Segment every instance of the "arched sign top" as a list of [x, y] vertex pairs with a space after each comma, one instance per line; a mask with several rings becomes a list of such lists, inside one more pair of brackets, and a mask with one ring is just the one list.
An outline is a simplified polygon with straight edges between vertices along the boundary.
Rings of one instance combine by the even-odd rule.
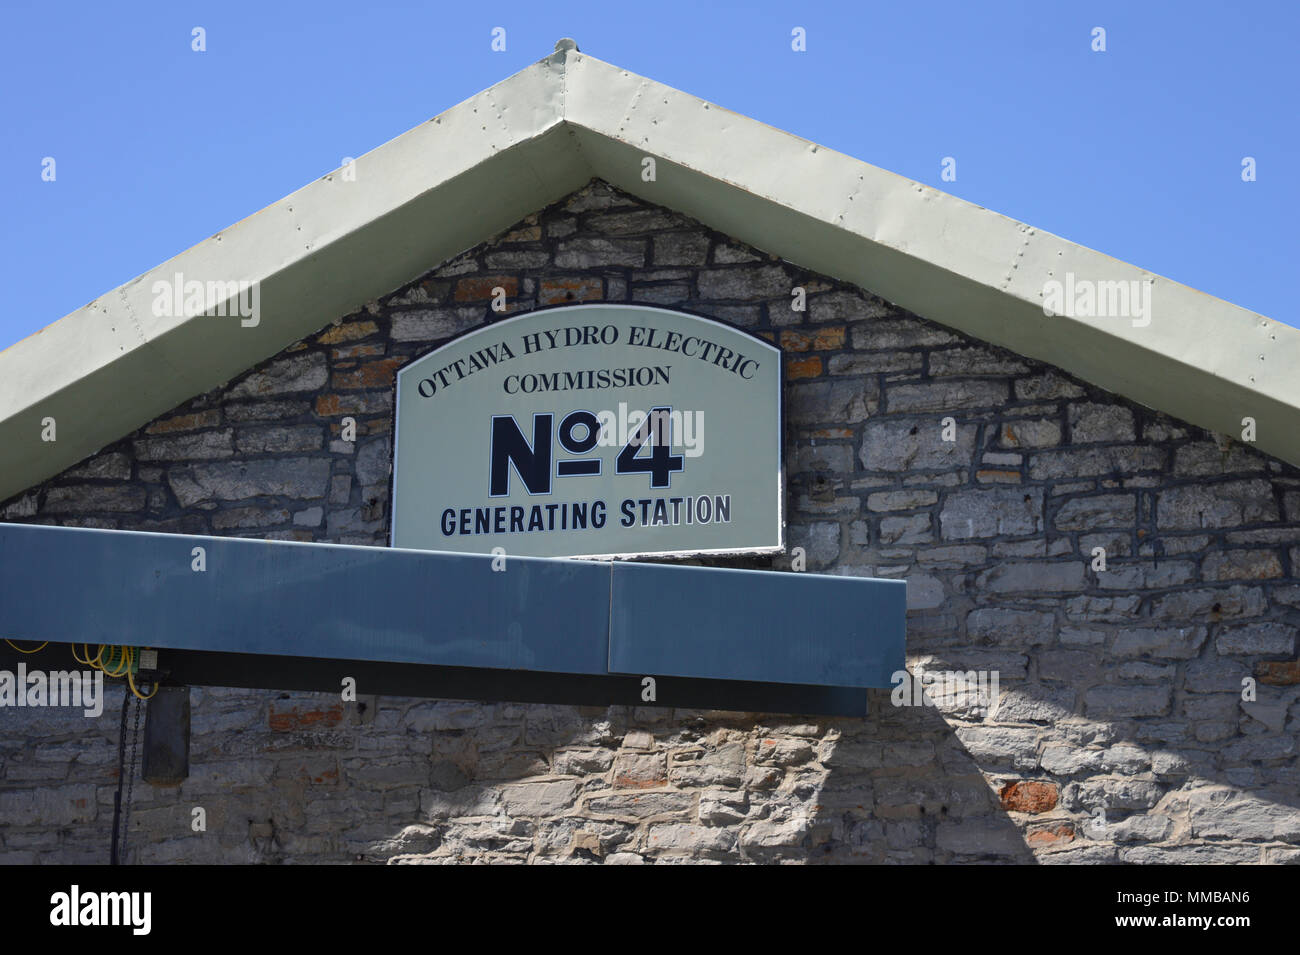
[[408, 364], [397, 373], [392, 545], [401, 548], [548, 557], [669, 555], [775, 551], [783, 546], [781, 451], [781, 353], [772, 343], [715, 320], [665, 308], [631, 305], [589, 304], [536, 310], [468, 332]]

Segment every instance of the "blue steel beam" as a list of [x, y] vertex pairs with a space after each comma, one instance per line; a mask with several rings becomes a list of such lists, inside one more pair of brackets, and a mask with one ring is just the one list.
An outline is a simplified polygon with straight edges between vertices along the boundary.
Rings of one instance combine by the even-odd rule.
[[[0, 523], [0, 635], [11, 639], [144, 646], [155, 648], [595, 675], [626, 673], [844, 687], [890, 686], [889, 674], [903, 668], [905, 583], [898, 581], [664, 565], [506, 557], [504, 570], [488, 555]], [[203, 548], [203, 570], [196, 569], [195, 548]]]
[[892, 685], [890, 676], [904, 667], [906, 584], [903, 580], [880, 580], [841, 576], [623, 563], [613, 565], [610, 672], [835, 686], [883, 687]]

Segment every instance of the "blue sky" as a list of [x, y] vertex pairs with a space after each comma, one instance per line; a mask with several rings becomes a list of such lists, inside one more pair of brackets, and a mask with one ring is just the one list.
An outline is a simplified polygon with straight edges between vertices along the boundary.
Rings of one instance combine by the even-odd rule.
[[[0, 347], [7, 346], [249, 214], [550, 53], [559, 36], [572, 36], [594, 56], [1283, 321], [1300, 326], [1295, 297], [1300, 146], [1296, 36], [1300, 31], [1300, 3], [1279, 0], [1243, 5], [1188, 2], [985, 2], [866, 3], [592, 2], [392, 3], [375, 0], [236, 3], [7, 3], [0, 14], [0, 78], [4, 87], [0, 187], [7, 226], [0, 239], [7, 307], [0, 311]], [[791, 29], [806, 29], [807, 52], [791, 51]], [[1242, 182], [1242, 158], [1256, 159], [1257, 181]], [[191, 51], [191, 29], [206, 30], [206, 52]], [[491, 31], [506, 28], [506, 52], [491, 51]], [[941, 161], [956, 158], [957, 181], [941, 180]], [[1091, 50], [1093, 27], [1106, 30], [1106, 52]], [[55, 181], [42, 181], [43, 158], [55, 158]]]

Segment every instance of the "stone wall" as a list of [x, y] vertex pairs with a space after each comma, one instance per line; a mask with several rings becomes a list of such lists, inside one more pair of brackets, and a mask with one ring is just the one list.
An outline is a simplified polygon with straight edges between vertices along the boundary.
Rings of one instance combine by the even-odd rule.
[[[786, 455], [790, 544], [806, 549], [811, 572], [908, 578], [908, 666], [998, 672], [1002, 699], [991, 716], [946, 699], [937, 707], [896, 707], [878, 690], [864, 719], [821, 719], [618, 706], [598, 708], [376, 698], [345, 704], [325, 694], [194, 690], [191, 777], [177, 789], [135, 785], [131, 861], [445, 861], [1300, 862], [1300, 666], [1295, 659], [1300, 610], [1300, 475], [1295, 468], [899, 310], [861, 290], [799, 269], [675, 214], [596, 183], [171, 413], [0, 507], [3, 520], [385, 546], [394, 371], [449, 337], [500, 317], [488, 307], [494, 286], [507, 289], [510, 315], [541, 305], [595, 300], [683, 307], [765, 334], [787, 351]], [[112, 813], [120, 690], [97, 721], [52, 710], [0, 710], [0, 861], [106, 861]], [[345, 415], [359, 422], [357, 442], [339, 440]], [[191, 832], [192, 807], [207, 810], [207, 832]], [[807, 312], [791, 310], [792, 287], [807, 289]], [[1096, 547], [1105, 548], [1106, 570], [1092, 569]], [[787, 557], [752, 564], [789, 568]]]

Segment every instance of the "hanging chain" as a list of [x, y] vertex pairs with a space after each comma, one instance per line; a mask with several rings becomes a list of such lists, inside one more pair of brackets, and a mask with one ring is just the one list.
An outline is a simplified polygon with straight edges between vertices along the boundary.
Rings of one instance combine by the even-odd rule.
[[132, 803], [133, 789], [138, 748], [142, 704], [137, 699], [134, 703], [134, 713], [133, 728], [130, 749], [130, 764], [127, 782], [127, 790], [125, 803], [123, 811], [123, 818], [121, 842], [121, 854], [125, 858]]
[[114, 796], [114, 812], [111, 839], [110, 864], [115, 865], [120, 864], [119, 842], [122, 802], [123, 773], [125, 772], [125, 760], [128, 710], [132, 698], [128, 688], [122, 703], [119, 733], [118, 758], [118, 784]]

